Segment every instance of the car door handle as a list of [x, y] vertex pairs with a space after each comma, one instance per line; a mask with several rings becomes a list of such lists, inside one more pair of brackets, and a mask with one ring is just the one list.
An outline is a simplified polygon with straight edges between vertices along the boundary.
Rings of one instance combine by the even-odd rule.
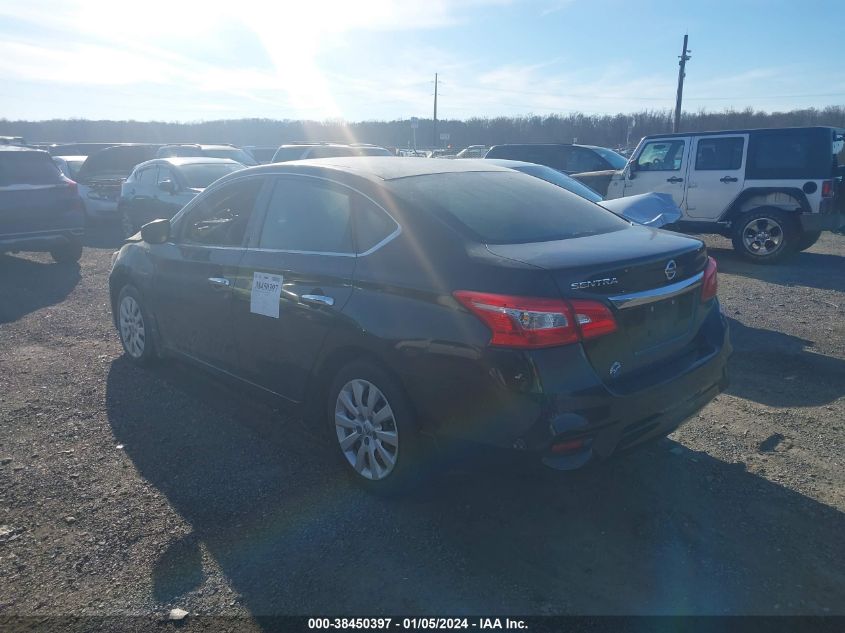
[[677, 177], [672, 177], [667, 179], [667, 182], [672, 183], [678, 183], [683, 181], [683, 178]]
[[729, 176], [725, 176], [720, 179], [720, 182], [725, 183], [737, 182], [739, 178]]
[[317, 294], [303, 294], [300, 298], [303, 302], [321, 305], [332, 306], [334, 305], [334, 299], [329, 296]]
[[208, 277], [208, 283], [212, 286], [216, 288], [227, 288], [231, 286], [231, 282], [229, 279], [222, 277]]

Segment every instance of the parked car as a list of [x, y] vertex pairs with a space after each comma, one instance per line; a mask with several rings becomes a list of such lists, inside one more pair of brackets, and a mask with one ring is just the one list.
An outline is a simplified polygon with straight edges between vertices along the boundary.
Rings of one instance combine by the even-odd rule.
[[71, 180], [75, 180], [78, 170], [85, 161], [88, 156], [53, 156], [53, 161], [59, 168], [64, 175]]
[[457, 153], [456, 158], [461, 159], [480, 158], [484, 158], [489, 149], [486, 145], [471, 145]]
[[78, 170], [76, 179], [79, 185], [79, 193], [85, 206], [87, 220], [91, 221], [100, 220], [114, 220], [118, 218], [117, 207], [123, 181], [127, 178], [137, 164], [154, 158], [159, 145], [132, 144], [107, 147], [89, 156]]
[[791, 253], [807, 249], [815, 243], [823, 230], [838, 230], [845, 226], [845, 211], [835, 195], [834, 146], [845, 132], [842, 128], [809, 127], [795, 128], [743, 130], [649, 136], [642, 139], [627, 166], [613, 176], [608, 188], [607, 198], [626, 197], [648, 191], [664, 192], [671, 195], [684, 214], [678, 227], [690, 233], [716, 233], [731, 238], [735, 249], [748, 260], [759, 263], [776, 263]]
[[312, 144], [289, 144], [280, 146], [272, 159], [274, 163], [296, 160], [351, 156], [394, 156], [391, 152], [382, 147], [371, 145], [349, 145], [329, 143], [316, 143]]
[[716, 295], [716, 265], [699, 239], [634, 225], [560, 187], [486, 161], [450, 161], [415, 158], [336, 158], [247, 169], [224, 177], [195, 198], [171, 220], [154, 220], [115, 255], [109, 283], [114, 321], [127, 357], [140, 365], [171, 354], [312, 412], [352, 476], [375, 489], [396, 489], [413, 478], [424, 455], [420, 434], [465, 438], [533, 453], [551, 468], [572, 469], [669, 432], [724, 389], [730, 344]]
[[258, 165], [258, 161], [244, 150], [235, 146], [226, 144], [207, 145], [193, 144], [174, 144], [160, 147], [156, 155], [157, 158], [180, 157], [197, 157], [224, 158], [233, 160], [247, 166], [253, 166]]
[[649, 193], [613, 200], [606, 200], [599, 194], [583, 183], [559, 171], [546, 166], [517, 161], [490, 159], [493, 164], [519, 171], [557, 185], [605, 208], [630, 221], [654, 228], [668, 227], [681, 219], [681, 212], [669, 194]]
[[85, 222], [84, 209], [75, 183], [64, 176], [53, 162], [49, 154], [45, 151], [11, 145], [0, 145], [0, 253], [24, 251], [49, 252], [56, 262], [63, 264], [77, 262], [81, 256]]
[[171, 218], [186, 204], [216, 180], [230, 173], [245, 168], [242, 164], [229, 159], [194, 157], [183, 158], [179, 157], [147, 161], [137, 166], [122, 185], [119, 203], [119, 214], [124, 234], [127, 238], [133, 235], [146, 223], [159, 218]]
[[26, 146], [28, 145], [23, 137], [19, 136], [0, 136], [0, 145]]
[[588, 145], [553, 143], [543, 144], [516, 144], [496, 145], [490, 148], [485, 157], [489, 159], [504, 159], [521, 161], [544, 165], [567, 174], [605, 170], [620, 170], [626, 165], [626, 158], [607, 148]]
[[273, 158], [279, 146], [277, 145], [270, 146], [244, 146], [243, 149], [253, 157], [258, 164], [267, 164], [273, 162]]

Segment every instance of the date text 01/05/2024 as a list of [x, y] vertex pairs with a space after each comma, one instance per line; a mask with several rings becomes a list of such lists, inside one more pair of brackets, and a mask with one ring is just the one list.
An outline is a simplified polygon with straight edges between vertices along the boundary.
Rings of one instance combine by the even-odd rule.
[[396, 628], [407, 630], [471, 629], [486, 630], [519, 630], [528, 628], [525, 620], [506, 618], [480, 618], [476, 619], [462, 618], [446, 618], [425, 617], [417, 618], [308, 618], [308, 629], [370, 629], [375, 630]]

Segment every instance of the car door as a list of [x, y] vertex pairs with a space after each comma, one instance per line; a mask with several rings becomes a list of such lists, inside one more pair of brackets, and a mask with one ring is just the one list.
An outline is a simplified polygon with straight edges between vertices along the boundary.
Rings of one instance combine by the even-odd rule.
[[251, 244], [240, 263], [234, 319], [241, 366], [245, 378], [262, 387], [296, 402], [303, 400], [310, 372], [327, 334], [341, 318], [341, 312], [352, 291], [352, 279], [356, 261], [352, 236], [352, 210], [361, 196], [348, 187], [326, 179], [299, 175], [275, 176], [265, 216], [253, 235]]
[[[165, 165], [160, 165], [159, 167], [156, 187], [155, 192], [155, 206], [156, 218], [171, 218], [184, 206], [193, 198], [193, 194], [188, 194], [183, 185], [183, 179], [179, 178], [172, 167]], [[167, 191], [161, 183], [170, 182], [173, 188], [171, 191]]]
[[639, 152], [626, 168], [626, 176], [624, 195], [628, 196], [651, 192], [661, 192], [671, 194], [676, 204], [682, 208], [685, 200], [685, 180], [687, 168], [690, 141], [690, 137], [673, 137], [662, 139], [654, 139], [646, 141]]
[[157, 165], [151, 165], [138, 169], [135, 173], [131, 183], [128, 188], [127, 197], [128, 213], [137, 228], [155, 218], [155, 201], [154, 197], [158, 167]]
[[686, 201], [686, 213], [692, 218], [704, 220], [718, 220], [735, 198], [742, 192], [745, 176], [745, 151], [748, 141], [748, 134], [733, 134], [729, 135], [710, 135], [694, 137], [692, 142], [694, 159], [691, 163], [688, 175]]
[[174, 222], [172, 242], [150, 246], [155, 263], [155, 314], [162, 339], [168, 348], [204, 363], [231, 373], [237, 373], [237, 357], [232, 320], [232, 306], [238, 268], [252, 218], [266, 179], [259, 175], [232, 180], [214, 188], [201, 197]]

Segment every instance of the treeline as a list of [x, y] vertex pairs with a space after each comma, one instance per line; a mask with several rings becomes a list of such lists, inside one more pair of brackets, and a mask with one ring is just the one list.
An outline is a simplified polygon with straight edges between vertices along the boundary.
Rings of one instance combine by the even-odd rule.
[[[96, 121], [80, 119], [35, 121], [13, 121], [0, 118], [0, 135], [22, 136], [30, 142], [150, 142], [161, 143], [184, 142], [207, 143], [222, 142], [240, 145], [276, 145], [300, 141], [363, 142], [392, 147], [408, 147], [412, 142], [413, 134], [408, 120], [348, 122], [338, 120], [314, 121], [255, 119], [240, 119], [182, 123], [151, 121]], [[432, 119], [420, 119], [416, 133], [417, 147], [451, 146], [458, 148], [473, 144], [489, 145], [513, 142], [576, 142], [612, 147], [634, 146], [641, 136], [672, 131], [672, 111], [652, 110], [632, 114], [600, 115], [570, 114], [534, 115], [437, 121], [437, 141]], [[845, 127], [845, 106], [833, 106], [822, 109], [813, 108], [769, 113], [751, 109], [716, 112], [683, 113], [681, 127], [682, 131], [697, 131], [744, 128], [826, 125]], [[438, 140], [441, 132], [450, 135], [447, 141]]]

